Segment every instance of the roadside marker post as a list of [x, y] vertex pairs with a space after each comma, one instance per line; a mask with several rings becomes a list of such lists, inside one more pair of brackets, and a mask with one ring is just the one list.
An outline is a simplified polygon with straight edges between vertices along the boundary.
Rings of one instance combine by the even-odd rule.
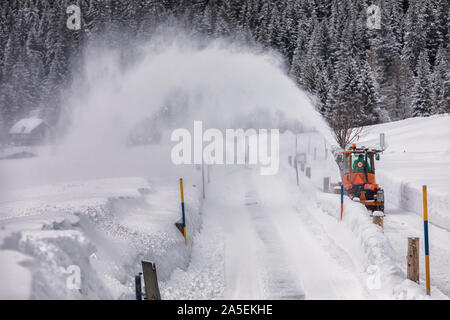
[[185, 241], [185, 245], [187, 246], [186, 228], [185, 211], [184, 201], [183, 184], [183, 180], [184, 179], [180, 178], [180, 188], [181, 200], [182, 218], [183, 230], [183, 234]]
[[306, 167], [306, 169], [305, 173], [308, 178], [311, 178], [311, 167]]
[[380, 147], [384, 152], [386, 144], [385, 143], [385, 135], [384, 133], [380, 133]]
[[417, 283], [419, 283], [419, 238], [415, 237], [408, 237], [408, 241], [407, 262], [407, 279], [408, 279]]
[[344, 202], [344, 187], [342, 183], [341, 188], [341, 201], [340, 216], [340, 220], [341, 222], [343, 218]]
[[139, 273], [139, 274], [135, 276], [135, 288], [136, 300], [142, 300], [142, 284], [141, 279], [142, 273]]
[[423, 184], [423, 206], [424, 228], [425, 256], [425, 260], [426, 282], [426, 291], [427, 295], [431, 295], [430, 282], [430, 271], [429, 250], [429, 243], [428, 222], [428, 218], [427, 197], [427, 186]]

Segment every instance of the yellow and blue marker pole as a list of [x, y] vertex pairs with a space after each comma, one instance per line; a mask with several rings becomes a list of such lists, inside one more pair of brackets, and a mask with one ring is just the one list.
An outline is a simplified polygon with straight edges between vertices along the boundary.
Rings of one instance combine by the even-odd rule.
[[184, 199], [183, 184], [183, 180], [184, 179], [180, 178], [180, 187], [181, 199], [182, 217], [183, 229], [183, 233], [185, 241], [185, 245], [187, 246], [186, 226], [185, 214]]
[[429, 250], [429, 243], [428, 224], [428, 220], [427, 199], [427, 186], [423, 184], [423, 204], [424, 226], [424, 230], [425, 252], [425, 260], [426, 282], [426, 291], [427, 295], [431, 295], [430, 290], [431, 292], [430, 285], [430, 271]]
[[343, 218], [344, 200], [344, 187], [342, 183], [341, 185], [341, 205], [340, 218], [341, 222]]

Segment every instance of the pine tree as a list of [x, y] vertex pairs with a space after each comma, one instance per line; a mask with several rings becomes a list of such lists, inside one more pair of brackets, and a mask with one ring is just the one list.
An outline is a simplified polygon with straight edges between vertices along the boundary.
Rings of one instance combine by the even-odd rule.
[[417, 75], [415, 79], [415, 83], [413, 91], [411, 108], [413, 117], [426, 117], [432, 115], [432, 90], [430, 86], [430, 67], [428, 61], [428, 56], [424, 50], [419, 56], [419, 60], [417, 66]]
[[229, 36], [230, 34], [230, 27], [231, 23], [230, 22], [231, 18], [229, 15], [230, 10], [227, 3], [223, 2], [219, 10], [217, 15], [214, 33], [215, 38], [216, 37], [225, 36]]
[[450, 113], [450, 84], [449, 61], [450, 57], [448, 48], [447, 51], [441, 47], [437, 52], [436, 61], [436, 66], [434, 72], [432, 76], [433, 92], [432, 100], [433, 108], [433, 113]]
[[387, 70], [393, 62], [395, 57], [401, 54], [402, 46], [402, 12], [397, 1], [384, 1], [381, 10], [382, 15], [381, 18], [381, 30], [376, 31], [372, 41], [372, 45], [376, 52], [381, 66], [383, 66], [383, 71]]
[[441, 0], [426, 0], [424, 4], [425, 10], [424, 14], [425, 14], [426, 23], [425, 32], [426, 46], [431, 64], [434, 65], [434, 60], [435, 62], [437, 52], [439, 48], [443, 43], [444, 39], [444, 30], [442, 27], [444, 24], [444, 15], [442, 11], [443, 7], [443, 4]]
[[196, 31], [201, 35], [205, 35], [210, 36], [212, 35], [215, 28], [214, 13], [214, 11], [210, 4], [208, 3], [204, 10], [203, 14], [198, 23]]
[[397, 55], [386, 73], [385, 80], [381, 87], [382, 103], [389, 114], [391, 120], [401, 120], [410, 117], [411, 113], [410, 107], [411, 105], [410, 97], [414, 82], [414, 77], [408, 63], [406, 63]]
[[360, 112], [364, 115], [365, 119], [360, 121], [364, 125], [368, 125], [378, 123], [381, 121], [389, 121], [389, 118], [387, 114], [381, 110], [379, 105], [380, 101], [379, 92], [379, 86], [377, 82], [374, 74], [367, 61], [366, 60], [362, 60], [359, 67], [358, 76], [358, 93], [361, 104], [361, 110]]
[[411, 69], [416, 73], [416, 66], [421, 52], [424, 52], [426, 43], [426, 37], [425, 39], [426, 29], [426, 21], [425, 8], [421, 1], [411, 1], [406, 15], [405, 21], [405, 25], [404, 46], [402, 52], [402, 59], [406, 61], [410, 64]]

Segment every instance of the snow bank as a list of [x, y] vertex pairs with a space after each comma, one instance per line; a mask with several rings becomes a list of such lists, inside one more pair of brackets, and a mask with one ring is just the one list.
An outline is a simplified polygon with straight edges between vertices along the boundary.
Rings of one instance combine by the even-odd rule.
[[387, 204], [422, 215], [423, 208], [422, 195], [422, 185], [427, 185], [428, 193], [428, 200], [429, 220], [433, 223], [450, 230], [450, 143], [450, 115], [439, 115], [428, 118], [414, 118], [368, 127], [367, 133], [358, 144], [374, 147], [379, 146], [379, 134], [384, 131], [388, 146], [381, 156], [381, 160], [376, 163], [377, 169], [377, 182], [382, 185], [385, 190]]
[[[353, 232], [356, 240], [360, 242], [364, 249], [367, 257], [366, 271], [369, 275], [367, 279], [367, 285], [370, 289], [382, 292], [381, 296], [387, 299], [430, 299], [425, 293], [424, 285], [419, 285], [406, 279], [406, 275], [398, 264], [398, 258], [395, 257], [395, 252], [389, 240], [384, 234], [382, 229], [373, 223], [371, 218], [368, 212], [364, 206], [345, 197], [344, 204], [344, 211], [342, 224]], [[317, 198], [320, 208], [325, 212], [336, 219], [340, 219], [340, 195], [321, 193], [317, 193]], [[433, 286], [431, 299], [449, 299], [440, 291]]]
[[[188, 177], [185, 187], [186, 214], [189, 247], [185, 247], [183, 237], [173, 224], [181, 217], [177, 180], [171, 185], [150, 182], [141, 178], [117, 178], [94, 181], [79, 181], [57, 185], [49, 185], [43, 188], [21, 190], [18, 201], [13, 200], [0, 207], [1, 211], [10, 213], [0, 219], [0, 255], [4, 272], [0, 272], [0, 281], [5, 284], [0, 287], [0, 299], [134, 299], [134, 275], [141, 270], [140, 260], [149, 260], [157, 263], [159, 280], [165, 281], [176, 268], [186, 269], [189, 263], [193, 240], [201, 226], [200, 207], [200, 189]], [[79, 289], [68, 286], [74, 266], [80, 270], [81, 281]]]
[[[405, 178], [397, 178], [391, 174], [384, 172], [377, 175], [378, 183], [385, 189], [386, 201], [393, 206], [422, 215], [423, 213], [423, 197], [422, 186], [414, 183], [403, 180]], [[428, 212], [429, 220], [434, 224], [448, 230], [450, 229], [450, 193], [442, 192], [436, 190], [428, 186], [427, 191]]]

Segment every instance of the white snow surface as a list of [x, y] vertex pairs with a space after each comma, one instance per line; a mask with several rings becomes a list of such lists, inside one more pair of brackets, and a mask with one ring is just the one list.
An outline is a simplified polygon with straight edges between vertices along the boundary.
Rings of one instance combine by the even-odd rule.
[[[314, 147], [324, 146], [323, 141], [313, 133], [298, 135], [298, 151], [307, 150], [307, 165], [312, 168], [312, 180], [299, 171], [299, 186], [297, 186], [295, 169], [288, 164], [288, 156], [294, 154], [295, 139], [293, 134], [286, 133], [281, 136], [280, 172], [273, 176], [261, 176], [256, 166], [210, 166], [210, 183], [206, 183], [206, 200], [201, 199], [201, 171], [191, 166], [164, 168], [162, 157], [155, 160], [145, 176], [126, 175], [136, 169], [120, 172], [116, 176], [65, 181], [56, 180], [46, 185], [39, 183], [42, 177], [36, 175], [30, 184], [18, 183], [0, 203], [0, 253], [2, 265], [0, 299], [134, 299], [133, 276], [140, 271], [140, 260], [156, 261], [162, 299], [426, 299], [423, 280], [419, 285], [406, 280], [406, 234], [411, 231], [420, 232], [420, 216], [402, 211], [398, 214], [388, 205], [384, 231], [373, 223], [370, 215], [363, 206], [346, 198], [343, 221], [340, 221], [340, 195], [322, 193], [322, 178], [329, 175], [333, 183], [339, 178], [331, 154], [325, 159], [325, 148], [314, 157]], [[432, 299], [446, 299], [448, 272], [432, 257]], [[188, 247], [174, 224], [180, 217], [178, 176], [185, 176]], [[3, 163], [9, 170], [43, 166], [52, 160], [35, 159], [9, 160]], [[77, 265], [81, 270], [81, 289], [67, 289], [67, 267]], [[160, 146], [143, 146], [132, 152], [141, 156], [167, 152], [167, 148]], [[431, 235], [432, 252], [442, 247], [434, 237], [447, 241], [443, 230], [435, 232], [432, 224]], [[444, 262], [449, 256], [445, 250], [440, 261]], [[312, 136], [309, 154], [305, 145]]]
[[[344, 215], [340, 222], [340, 195], [322, 193], [323, 177], [329, 177], [334, 184], [340, 180], [337, 166], [328, 150], [331, 135], [325, 123], [305, 96], [285, 74], [276, 57], [227, 46], [223, 43], [197, 47], [174, 41], [167, 45], [138, 48], [141, 58], [123, 68], [118, 52], [88, 52], [82, 78], [77, 81], [67, 105], [72, 125], [61, 144], [41, 151], [36, 158], [0, 160], [0, 299], [134, 299], [134, 275], [141, 271], [141, 259], [156, 262], [162, 299], [446, 299], [450, 294], [449, 191], [450, 133], [450, 116], [411, 119], [372, 127], [360, 141], [370, 147], [377, 143], [379, 132], [385, 132], [389, 146], [378, 163], [377, 179], [386, 191], [385, 229], [376, 226], [364, 206], [345, 198]], [[298, 135], [296, 151], [294, 135], [286, 131], [280, 138], [280, 171], [274, 176], [260, 176], [258, 166], [216, 166], [209, 167], [210, 182], [206, 184], [206, 199], [202, 199], [201, 169], [192, 165], [172, 166], [169, 133], [177, 127], [191, 128], [193, 120], [203, 120], [205, 127], [225, 128], [236, 127], [273, 128], [291, 121], [309, 132]], [[420, 189], [422, 184], [428, 184], [431, 252], [432, 296], [425, 295], [422, 259], [420, 285], [406, 280], [406, 245], [408, 236], [421, 236], [421, 260], [423, 253]], [[166, 105], [176, 106], [173, 117], [162, 122], [162, 143], [131, 148], [128, 143], [129, 134], [142, 119], [156, 115]], [[184, 178], [188, 247], [174, 223], [181, 218], [179, 177]], [[297, 186], [296, 170], [287, 161], [297, 153], [307, 153], [306, 167], [311, 167], [311, 180], [299, 169]], [[73, 265], [81, 270], [81, 287], [77, 289], [67, 286]]]
[[[149, 166], [149, 176], [122, 176], [120, 171], [116, 176], [88, 178], [81, 180], [70, 180], [73, 173], [69, 172], [64, 176], [58, 175], [60, 179], [66, 177], [67, 181], [55, 180], [47, 184], [42, 184], [44, 177], [40, 175], [39, 170], [46, 171], [46, 166], [57, 160], [50, 157], [14, 160], [2, 160], [2, 174], [9, 176], [7, 171], [22, 172], [23, 176], [18, 175], [16, 182], [0, 202], [0, 232], [1, 280], [0, 299], [134, 299], [134, 277], [141, 269], [140, 260], [152, 260], [159, 266], [158, 275], [161, 280], [168, 278], [175, 267], [186, 268], [189, 262], [191, 247], [185, 248], [183, 237], [173, 224], [181, 218], [178, 178], [181, 173], [175, 167], [171, 170], [161, 170], [161, 161], [154, 160], [155, 167]], [[190, 242], [200, 226], [200, 206], [198, 180], [198, 171], [192, 167], [184, 167], [183, 172], [185, 183], [186, 214], [188, 223], [188, 238]], [[67, 271], [70, 266], [78, 266], [81, 271], [81, 286], [79, 290], [69, 289], [66, 284], [69, 275]], [[164, 148], [154, 148], [146, 151], [146, 157], [155, 152], [163, 152]], [[50, 182], [54, 178], [50, 174], [47, 178]], [[143, 150], [134, 150], [141, 155]]]
[[376, 163], [377, 182], [385, 189], [386, 208], [385, 227], [385, 234], [394, 249], [397, 262], [401, 269], [406, 270], [406, 265], [403, 258], [407, 253], [407, 237], [420, 237], [420, 282], [425, 283], [423, 220], [423, 208], [422, 185], [427, 185], [430, 253], [431, 284], [447, 295], [450, 295], [450, 273], [448, 267], [450, 263], [450, 134], [450, 114], [422, 118], [413, 118], [395, 122], [378, 125], [367, 128], [367, 135], [363, 137], [358, 145], [379, 146], [379, 133], [384, 132], [388, 146], [381, 156], [381, 160]]

